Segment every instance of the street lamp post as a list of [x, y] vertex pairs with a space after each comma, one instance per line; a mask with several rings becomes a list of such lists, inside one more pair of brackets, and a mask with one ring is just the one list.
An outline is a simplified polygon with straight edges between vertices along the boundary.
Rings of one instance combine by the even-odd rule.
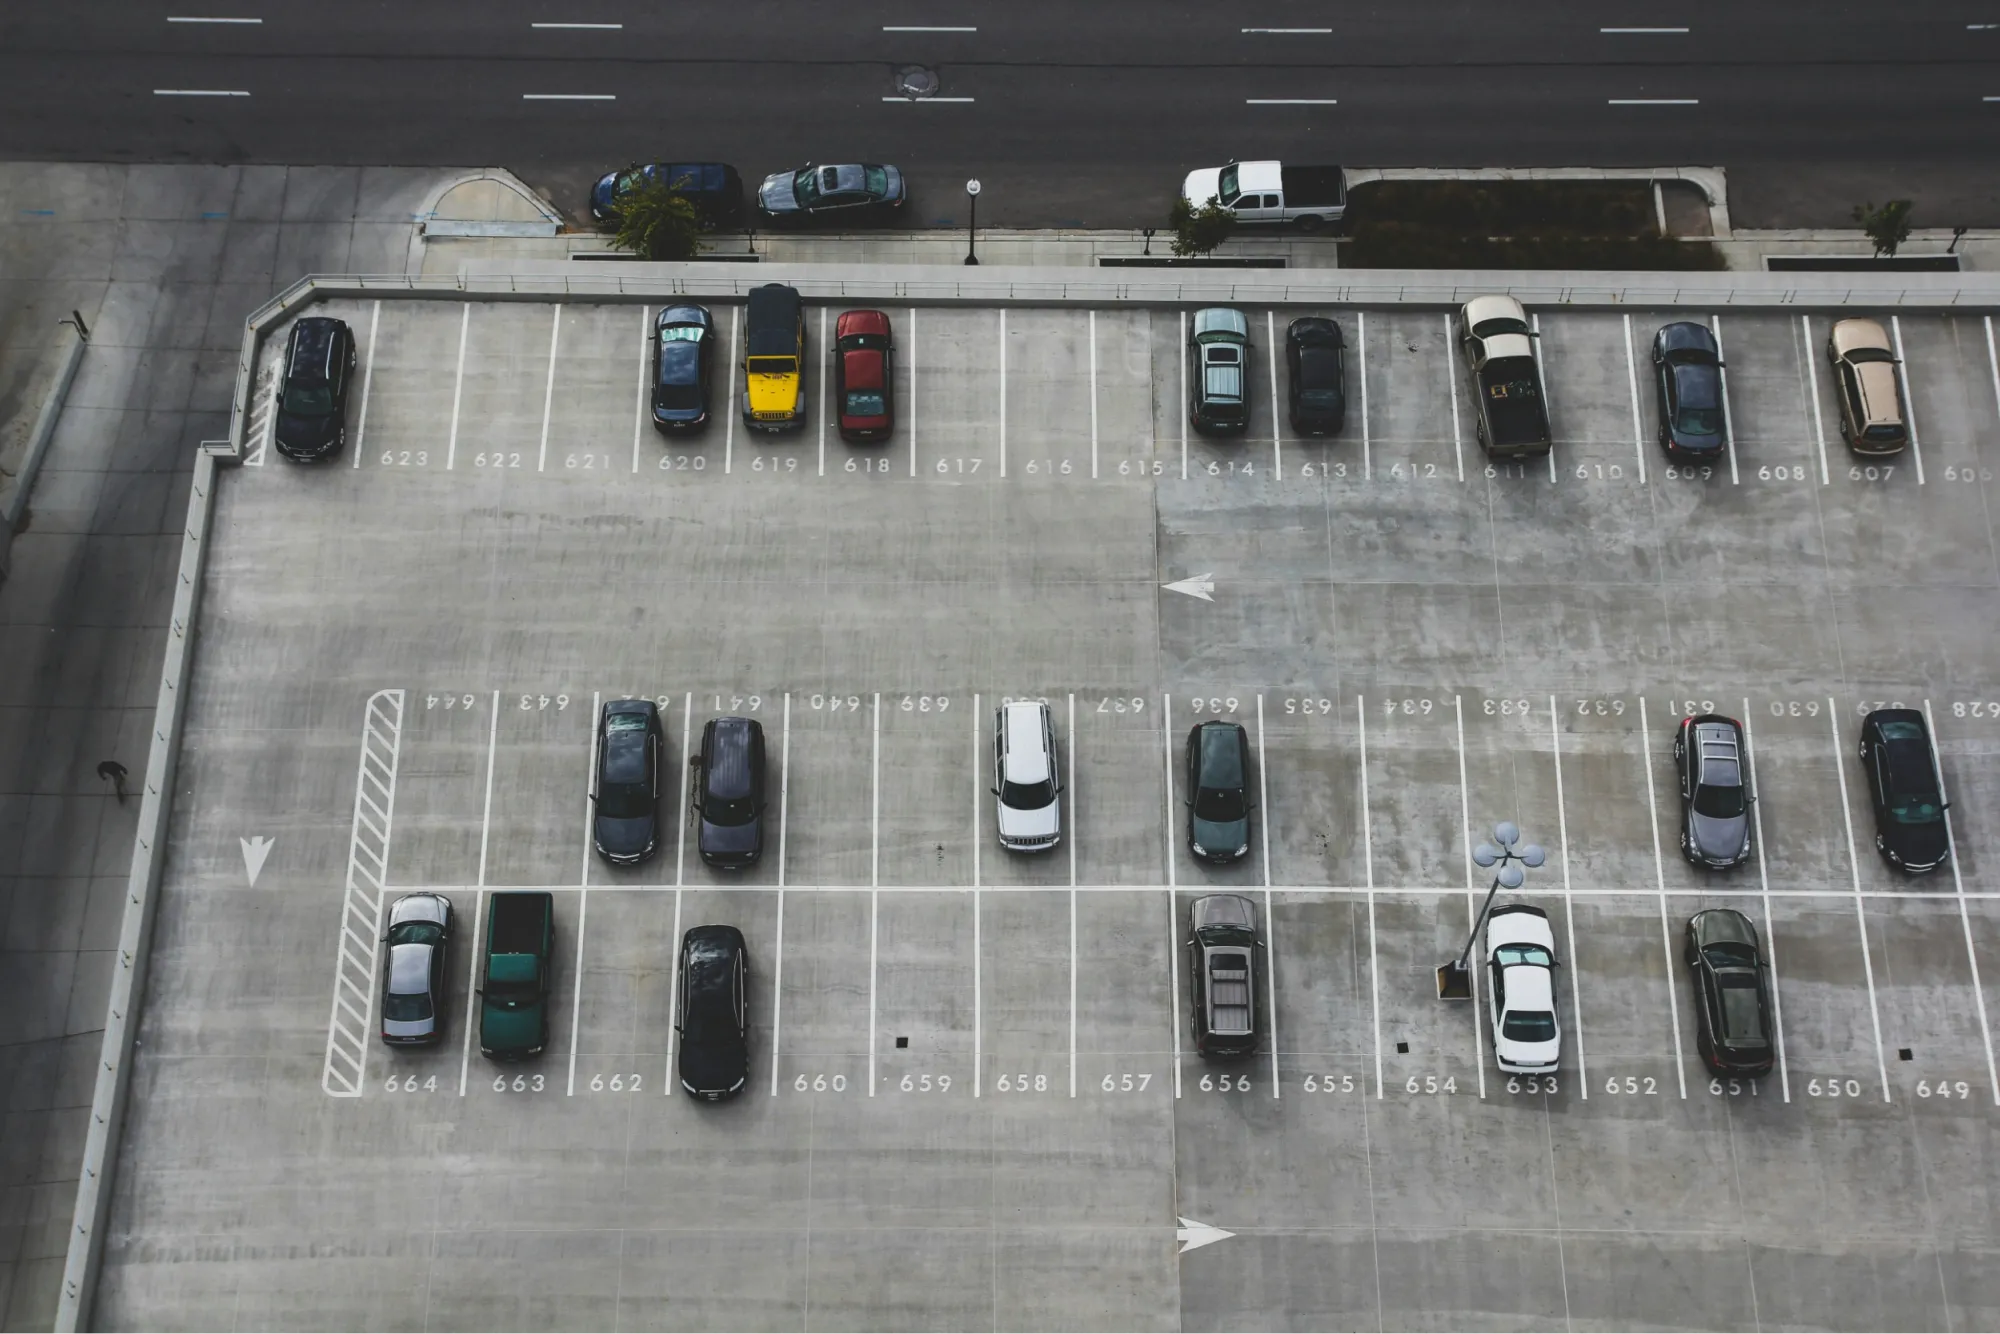
[[1521, 835], [1517, 825], [1510, 821], [1494, 826], [1494, 844], [1480, 843], [1472, 852], [1472, 861], [1483, 867], [1497, 867], [1492, 884], [1459, 956], [1435, 969], [1439, 1000], [1470, 1000], [1474, 995], [1468, 957], [1499, 888], [1519, 889], [1525, 881], [1523, 867], [1539, 867], [1545, 863], [1545, 850], [1539, 845], [1530, 843], [1516, 847]]
[[963, 264], [974, 267], [979, 264], [975, 251], [976, 203], [982, 184], [976, 179], [971, 179], [966, 182], [965, 189], [969, 203], [968, 226], [968, 252]]

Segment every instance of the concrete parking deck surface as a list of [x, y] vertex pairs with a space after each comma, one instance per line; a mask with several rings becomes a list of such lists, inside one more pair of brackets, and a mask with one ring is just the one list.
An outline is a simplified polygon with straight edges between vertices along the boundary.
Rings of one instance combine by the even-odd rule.
[[[1993, 1327], [1999, 1222], [1989, 1145], [2000, 1109], [1990, 1017], [2000, 998], [2000, 817], [2000, 576], [1989, 507], [2000, 381], [1982, 317], [1898, 315], [1918, 447], [1891, 464], [1855, 464], [1839, 446], [1820, 348], [1831, 311], [1722, 315], [1736, 453], [1712, 469], [1668, 468], [1654, 446], [1646, 345], [1665, 314], [1540, 314], [1557, 447], [1549, 462], [1488, 467], [1478, 451], [1443, 309], [1250, 310], [1256, 394], [1247, 437], [1212, 441], [1184, 430], [1180, 310], [892, 307], [902, 419], [884, 448], [840, 444], [817, 368], [804, 433], [753, 437], [728, 408], [700, 440], [661, 442], [643, 422], [645, 307], [339, 301], [364, 358], [350, 452], [327, 467], [293, 468], [262, 443], [272, 366], [261, 367], [247, 466], [222, 483], [134, 1093], [94, 1319], [107, 1327], [779, 1328]], [[591, 719], [603, 699], [657, 698], [677, 756], [707, 716], [760, 717], [778, 777], [773, 845], [749, 875], [704, 868], [667, 800], [672, 841], [634, 872], [598, 862], [587, 841]], [[1551, 1087], [1495, 1073], [1476, 1009], [1433, 1000], [1431, 970], [1459, 947], [1477, 902], [1469, 845], [1505, 817], [1551, 850], [1524, 893], [1556, 926], [1565, 1066]], [[552, 1048], [537, 1064], [496, 1068], [469, 1051], [464, 991], [489, 890], [554, 889], [560, 948]], [[1783, 1060], [1768, 1080], [1712, 1082], [1695, 1057], [1681, 923], [1715, 904], [1749, 912], [1773, 949]], [[753, 964], [751, 1087], [731, 1105], [698, 1106], [671, 1084], [674, 939], [714, 920], [745, 930]], [[1911, 881], [1879, 862], [1854, 741], [1860, 713], [1887, 701], [1928, 709], [1940, 742], [1958, 858]], [[1250, 1062], [1209, 1066], [1187, 1049], [1185, 907], [1212, 886], [1252, 895], [1270, 947], [1267, 1042]], [[448, 1042], [431, 1052], [385, 1052], [367, 1039], [381, 900], [422, 887], [449, 893], [461, 914]], [[1704, 876], [1676, 856], [1671, 732], [1683, 713], [1713, 708], [1748, 723], [1759, 799], [1755, 864]], [[1039, 858], [1004, 855], [992, 837], [992, 709], [1023, 695], [1051, 702], [1069, 783], [1063, 847]], [[1220, 871], [1186, 855], [1182, 741], [1201, 717], [1241, 720], [1256, 750], [1252, 854]], [[1270, 354], [1293, 314], [1338, 318], [1352, 347], [1347, 435], [1303, 442], [1279, 425]], [[1233, 1233], [1176, 1257], [1177, 1231]], [[808, 311], [816, 368], [832, 314]], [[735, 360], [737, 311], [714, 303]]]

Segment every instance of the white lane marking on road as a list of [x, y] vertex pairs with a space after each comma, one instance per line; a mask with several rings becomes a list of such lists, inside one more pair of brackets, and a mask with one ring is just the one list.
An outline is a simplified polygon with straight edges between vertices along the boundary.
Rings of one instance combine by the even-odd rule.
[[523, 93], [521, 99], [534, 101], [616, 101], [616, 94], [547, 94]]
[[1729, 396], [1726, 358], [1724, 354], [1719, 315], [1710, 315], [1711, 331], [1716, 341], [1718, 360], [1720, 364], [1719, 375], [1724, 423], [1725, 447], [1729, 457], [1732, 485], [1739, 484], [1737, 448], [1733, 428], [1733, 415]]
[[1176, 355], [1179, 366], [1179, 396], [1177, 400], [1180, 423], [1181, 468], [1181, 480], [1188, 480], [1188, 401], [1186, 377], [1187, 359], [1187, 340], [1186, 311], [1179, 313], [1179, 337], [1176, 347]]
[[1093, 307], [1088, 314], [1089, 361], [1091, 389], [1090, 421], [1091, 437], [1091, 474], [1093, 481], [1099, 478], [1099, 441], [1098, 368], [1096, 311]]
[[366, 1070], [375, 1023], [376, 970], [382, 917], [386, 902], [389, 857], [405, 695], [401, 688], [376, 691], [365, 704], [336, 967], [322, 1075], [322, 1091], [333, 1097], [360, 1097], [366, 1090]]
[[1801, 356], [1806, 374], [1806, 391], [1814, 426], [1815, 441], [1818, 449], [1822, 485], [1830, 485], [1825, 436], [1817, 380], [1816, 365], [1814, 359], [1810, 316], [1802, 314], [1800, 319], [1803, 341]]
[[1575, 1030], [1581, 1096], [1586, 1101], [1589, 1096], [1587, 1062], [1585, 1058], [1579, 978], [1581, 970], [1576, 951], [1574, 927], [1574, 912], [1568, 851], [1566, 811], [1561, 761], [1560, 728], [1555, 696], [1550, 694], [1549, 702], [1559, 824], [1560, 855], [1563, 878], [1567, 942], [1569, 950], [1573, 1005], [1572, 1023]]
[[1628, 388], [1639, 482], [1643, 485], [1646, 481], [1646, 451], [1636, 378], [1636, 362], [1634, 350], [1632, 321], [1629, 313], [1623, 316], [1623, 330], [1628, 372]]
[[582, 22], [532, 22], [530, 28], [541, 30], [598, 30], [613, 31], [622, 30], [624, 24], [614, 22], [604, 23]]
[[1599, 27], [1600, 34], [1686, 34], [1691, 30], [1687, 27]]
[[460, 419], [466, 350], [469, 334], [470, 301], [462, 304], [461, 329], [457, 352], [447, 460], [447, 470], [455, 468], [455, 451]]
[[1327, 35], [1332, 33], [1332, 28], [1300, 27], [1246, 27], [1241, 29], [1241, 34], [1296, 35]]
[[1172, 742], [1171, 696], [1163, 691], [1162, 703], [1166, 814], [1164, 825], [1166, 873], [1166, 900], [1169, 916], [1170, 1001], [1169, 1024], [1172, 1046], [1175, 1094], [1178, 1100], [1182, 1095], [1181, 1053], [1178, 1026], [1180, 1011], [1178, 960], [1180, 946], [1176, 908], [1175, 825], [1175, 790]]
[[879, 869], [880, 781], [880, 693], [873, 695], [873, 737], [871, 759], [871, 828], [869, 1033], [868, 1038], [869, 1064], [869, 1097], [875, 1097], [877, 1077], [877, 988], [879, 943]]
[[1988, 315], [1984, 319], [1984, 329], [1989, 361], [1989, 367], [1995, 395], [1996, 410], [2000, 410], [2000, 354], [1996, 354], [1995, 336], [1992, 316]]
[[1606, 99], [1609, 106], [1665, 106], [1698, 105], [1699, 99], [1662, 98], [1658, 99], [1614, 99]]
[[1266, 777], [1263, 695], [1257, 695], [1257, 760], [1259, 795], [1259, 828], [1264, 886], [1264, 901], [1267, 1004], [1273, 1099], [1281, 1097], [1279, 1071], [1279, 1032], [1275, 994], [1275, 919], [1272, 902], [1269, 849], [1270, 815]]
[[[1464, 860], [1465, 886], [1468, 933], [1474, 932], [1478, 924], [1477, 890], [1473, 875], [1473, 863], [1471, 858], [1472, 836], [1469, 813], [1469, 792], [1466, 770], [1462, 705], [1461, 697], [1454, 695], [1454, 710], [1461, 805], [1461, 822], [1460, 839]], [[1486, 1098], [1486, 1087], [1478, 985], [1475, 979], [1471, 997], [1473, 1009], [1475, 1048], [1475, 1068], [1478, 1073], [1480, 1097]]]
[[910, 453], [909, 475], [913, 480], [918, 474], [917, 389], [917, 329], [916, 308], [911, 306], [908, 310], [907, 368], [906, 373], [908, 388], [905, 414]]
[[1069, 903], [1070, 953], [1069, 989], [1069, 1094], [1073, 1099], [1076, 1095], [1077, 1019], [1077, 836], [1079, 827], [1075, 804], [1075, 771], [1077, 744], [1075, 720], [1075, 697], [1073, 692], [1068, 695], [1068, 827], [1070, 887]]
[[[825, 473], [827, 410], [827, 382], [830, 377], [822, 370], [819, 376], [817, 446], [819, 475], [823, 477]], [[822, 306], [820, 310], [819, 329], [819, 344], [831, 361], [832, 352], [827, 340], [827, 308]], [[736, 333], [735, 316], [732, 317], [732, 355]]]
[[1267, 310], [1267, 352], [1266, 357], [1269, 382], [1269, 395], [1272, 419], [1273, 469], [1275, 479], [1282, 481], [1281, 420], [1279, 410], [1277, 372], [1277, 358], [1273, 350], [1275, 346], [1275, 313]]
[[974, 26], [912, 25], [883, 25], [881, 31], [887, 32], [965, 33], [977, 32], [978, 28]]
[[[1545, 367], [1545, 354], [1538, 345], [1534, 350], [1534, 358], [1538, 381], [1545, 417], [1548, 423], [1550, 446], [1548, 454], [1548, 465], [1549, 479], [1552, 484], [1557, 481], [1556, 463], [1554, 444], [1555, 437], [1554, 416], [1547, 389]], [[1539, 314], [1531, 314], [1531, 329], [1536, 340], [1540, 339]]]
[[1357, 346], [1359, 373], [1364, 480], [1372, 480], [1372, 440], [1369, 405], [1367, 374], [1367, 350], [1365, 311], [1357, 312]]
[[1952, 868], [1953, 880], [1968, 955], [1972, 984], [1989, 1074], [1989, 1083], [1996, 1106], [2000, 1106], [2000, 1071], [1997, 1071], [1988, 1014], [1964, 892], [1959, 856], [1950, 814], [1949, 794], [1945, 786], [1942, 768], [1942, 744], [1937, 733], [1930, 699], [1926, 698], [1923, 706], [1932, 741], [1935, 770], [1947, 836], [1947, 854]]
[[774, 1098], [778, 1093], [781, 1028], [782, 983], [787, 844], [791, 694], [786, 692], [784, 701], [779, 782], [780, 812], [778, 826], [778, 854], [774, 976], [772, 990], [771, 1094]]
[[999, 313], [999, 475], [1004, 479], [1007, 475], [1007, 310], [1003, 307]]
[[969, 96], [932, 96], [920, 98], [900, 96], [883, 96], [881, 100], [886, 103], [973, 103], [975, 99]]
[[1368, 904], [1372, 1037], [1376, 1078], [1376, 1096], [1379, 1101], [1385, 1095], [1380, 1030], [1379, 969], [1375, 909], [1375, 894], [1372, 858], [1372, 812], [1368, 786], [1365, 697], [1358, 694], [1356, 698], [1359, 753], [1359, 767], [1363, 822], [1364, 858]]
[[249, 838], [238, 838], [245, 865], [245, 869], [249, 887], [254, 889], [275, 841], [260, 834]]
[[[365, 432], [372, 379], [372, 367], [378, 332], [381, 301], [377, 299], [372, 302], [367, 353], [363, 359], [363, 379], [354, 446], [352, 450], [352, 467], [358, 469], [363, 458]], [[1989, 319], [1989, 345], [1990, 341], [1990, 323]]]
[[678, 972], [681, 956], [682, 889], [677, 886], [674, 890], [674, 909], [670, 943], [672, 955], [669, 971], [670, 1004], [667, 1037], [666, 1066], [662, 1078], [663, 1096], [671, 1096], [678, 1081], [675, 1077], [675, 1044], [679, 1029], [678, 994], [680, 989]]
[[1457, 478], [1461, 483], [1465, 481], [1461, 418], [1454, 356], [1453, 352], [1454, 330], [1451, 313], [1447, 312], [1443, 316], [1445, 327], [1445, 353], [1447, 361], [1447, 397], [1450, 404]]
[[[548, 440], [552, 412], [553, 390], [557, 360], [563, 306], [559, 303], [554, 306], [545, 389], [544, 409], [542, 418], [538, 459], [538, 471], [545, 471]], [[637, 452], [635, 435], [634, 472], [637, 467]]]
[[1646, 781], [1648, 823], [1652, 842], [1658, 889], [1658, 901], [1669, 1005], [1668, 1018], [1674, 1044], [1680, 1096], [1685, 1099], [1687, 1095], [1683, 1048], [1678, 1019], [1679, 1014], [1674, 974], [1675, 969], [1664, 882], [1664, 866], [1658, 830], [1658, 812], [1650, 737], [1649, 711], [1645, 696], [1639, 698], [1642, 727], [1643, 759]]
[[1161, 585], [1163, 589], [1183, 594], [1204, 601], [1213, 602], [1213, 593], [1215, 586], [1212, 573], [1204, 573]]
[[1767, 866], [1764, 851], [1764, 836], [1754, 768], [1754, 739], [1752, 733], [1750, 702], [1746, 696], [1742, 701], [1742, 714], [1745, 730], [1745, 773], [1749, 780], [1755, 839], [1754, 851], [1758, 867], [1765, 928], [1765, 949], [1770, 975], [1770, 988], [1777, 1053], [1783, 1099], [1787, 1104], [1790, 1100], [1789, 1079], [1782, 1016], [1781, 988], [1775, 945], [1775, 923], [1772, 915]]
[[1903, 398], [1903, 405], [1910, 446], [1919, 485], [1925, 485], [1925, 478], [1916, 412], [1906, 364], [1899, 315], [1891, 315], [1892, 333], [1896, 351], [1896, 372]]
[[584, 808], [584, 835], [579, 882], [579, 900], [572, 991], [572, 1018], [566, 1096], [574, 1096], [577, 1049], [583, 993], [584, 961], [590, 864], [594, 849], [595, 788], [598, 764], [599, 721], [602, 704], [600, 692], [594, 691], [586, 779], [586, 798]]
[[157, 96], [182, 97], [201, 97], [246, 98], [252, 96], [248, 90], [184, 89], [154, 89], [153, 94]]
[[264, 20], [260, 17], [221, 17], [199, 16], [167, 16], [166, 22], [173, 24], [248, 25], [261, 25]]
[[981, 803], [983, 759], [980, 728], [982, 696], [975, 692], [972, 714], [972, 826], [973, 908], [974, 1068], [973, 1092], [976, 1099], [982, 1095], [983, 1073], [983, 984], [981, 960], [981, 899], [980, 895]]
[[1858, 859], [1855, 852], [1851, 812], [1838, 723], [1839, 712], [1833, 698], [1828, 696], [1828, 716], [1834, 763], [1841, 793], [1843, 818], [1853, 889], [1853, 895], [1870, 1005], [1873, 1034], [1877, 1053], [1883, 1100], [1887, 1103], [1891, 1098], [1881, 1033], [1878, 1004], [1860, 882]]
[[632, 471], [636, 476], [640, 465], [642, 435], [649, 415], [650, 384], [652, 373], [651, 342], [652, 336], [650, 307], [642, 305], [640, 312], [640, 351], [632, 445]]
[[685, 833], [689, 823], [687, 816], [688, 778], [691, 738], [691, 715], [692, 695], [690, 690], [684, 697], [684, 710], [681, 748], [677, 756], [679, 795], [675, 810], [677, 831], [676, 850], [675, 885], [677, 889], [684, 884], [684, 861]]
[[1246, 98], [1245, 105], [1337, 105], [1337, 99], [1295, 98], [1272, 98], [1268, 99]]

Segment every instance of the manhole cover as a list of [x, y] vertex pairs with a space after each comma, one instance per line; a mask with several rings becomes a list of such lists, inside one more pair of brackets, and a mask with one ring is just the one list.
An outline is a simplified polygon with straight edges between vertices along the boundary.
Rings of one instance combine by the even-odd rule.
[[914, 99], [930, 97], [938, 91], [940, 84], [939, 75], [933, 70], [919, 66], [909, 66], [899, 70], [896, 77], [896, 91], [899, 95]]

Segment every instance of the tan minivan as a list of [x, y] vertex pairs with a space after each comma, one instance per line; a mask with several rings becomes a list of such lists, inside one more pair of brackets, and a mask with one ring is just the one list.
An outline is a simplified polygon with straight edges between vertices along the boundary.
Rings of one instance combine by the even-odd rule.
[[1907, 445], [1908, 435], [1898, 384], [1897, 361], [1890, 341], [1879, 321], [1856, 318], [1835, 322], [1826, 346], [1840, 407], [1840, 430], [1845, 441], [1854, 452], [1870, 455], [1899, 454]]

